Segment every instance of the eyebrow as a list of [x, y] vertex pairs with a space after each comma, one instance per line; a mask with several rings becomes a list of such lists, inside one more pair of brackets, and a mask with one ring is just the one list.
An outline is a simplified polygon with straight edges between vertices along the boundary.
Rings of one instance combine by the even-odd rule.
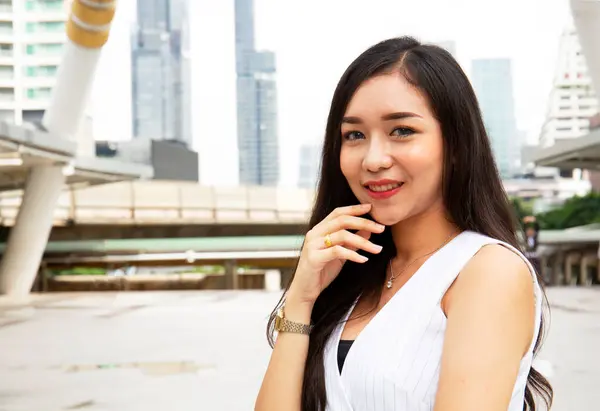
[[[423, 117], [415, 113], [409, 112], [393, 112], [395, 113], [390, 113], [383, 116], [380, 118], [384, 121], [396, 120], [408, 118], [421, 118]], [[358, 117], [349, 116], [344, 118], [343, 116], [342, 123], [355, 124], [359, 124], [363, 123], [362, 119]]]

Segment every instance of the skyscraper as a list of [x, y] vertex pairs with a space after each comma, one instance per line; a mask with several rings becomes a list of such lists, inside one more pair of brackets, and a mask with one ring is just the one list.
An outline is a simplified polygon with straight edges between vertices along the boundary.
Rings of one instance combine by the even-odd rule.
[[178, 141], [190, 145], [189, 126], [184, 124], [184, 120], [189, 121], [189, 116], [184, 115], [183, 108], [189, 106], [183, 102], [187, 97], [182, 90], [189, 87], [189, 77], [184, 77], [184, 73], [189, 74], [189, 69], [182, 57], [182, 37], [186, 38], [187, 34], [182, 33], [182, 28], [188, 28], [184, 23], [186, 0], [138, 0], [137, 11], [137, 25], [132, 43], [133, 121], [133, 133], [135, 137]]
[[272, 186], [277, 184], [279, 179], [279, 165], [277, 119], [277, 95], [275, 55], [268, 51], [256, 51], [254, 39], [254, 5], [253, 0], [235, 0], [236, 73], [237, 77], [237, 125], [239, 160], [239, 183], [246, 185], [259, 185]]
[[575, 138], [585, 135], [589, 130], [589, 119], [598, 112], [599, 106], [586, 63], [575, 28], [568, 28], [563, 33], [560, 40], [558, 59], [553, 86], [549, 99], [546, 120], [542, 128], [540, 139], [540, 146], [549, 147], [561, 140]]
[[510, 59], [479, 59], [472, 62], [472, 82], [478, 98], [487, 131], [490, 138], [493, 151], [498, 168], [502, 177], [507, 178], [519, 170], [521, 163], [520, 159], [521, 153], [521, 139], [517, 130], [515, 118], [511, 64]]

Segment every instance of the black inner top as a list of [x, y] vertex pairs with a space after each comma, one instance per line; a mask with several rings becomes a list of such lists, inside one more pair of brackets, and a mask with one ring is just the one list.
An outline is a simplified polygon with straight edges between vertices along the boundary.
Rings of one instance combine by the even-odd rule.
[[341, 373], [345, 360], [351, 347], [354, 342], [354, 340], [340, 340], [338, 350], [338, 364], [339, 372]]

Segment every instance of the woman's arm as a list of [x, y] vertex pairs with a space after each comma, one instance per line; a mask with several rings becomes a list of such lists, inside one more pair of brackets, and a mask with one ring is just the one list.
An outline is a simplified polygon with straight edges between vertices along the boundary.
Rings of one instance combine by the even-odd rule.
[[[386, 227], [373, 221], [358, 216], [363, 215], [371, 209], [370, 203], [337, 208], [307, 233], [297, 268], [286, 298], [284, 317], [293, 322], [309, 325], [314, 304], [321, 292], [336, 278], [346, 261], [361, 263], [367, 262], [367, 257], [360, 255], [356, 250], [364, 250], [374, 254], [379, 253], [382, 247], [367, 240], [372, 233], [382, 233]], [[309, 336], [303, 334], [279, 333], [255, 406], [255, 411], [300, 411], [302, 394], [303, 379], [309, 344]], [[348, 230], [357, 230], [356, 234]]]
[[444, 298], [443, 307], [448, 319], [445, 337], [435, 411], [507, 411], [522, 358], [530, 346], [534, 333], [535, 300], [532, 276], [525, 262], [516, 254], [501, 245], [491, 245], [485, 247], [468, 263]]
[[[304, 334], [288, 333], [280, 333], [277, 337], [274, 348], [255, 406], [255, 411], [275, 411], [280, 410], [301, 411], [301, 398], [304, 370], [308, 350], [309, 336]], [[303, 324], [310, 324], [312, 305], [289, 296], [286, 300], [285, 311], [285, 317], [291, 321]]]

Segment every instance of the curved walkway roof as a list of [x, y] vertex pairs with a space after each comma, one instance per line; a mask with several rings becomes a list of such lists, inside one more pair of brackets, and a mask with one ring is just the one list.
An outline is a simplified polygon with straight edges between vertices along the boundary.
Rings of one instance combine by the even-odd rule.
[[116, 160], [77, 156], [77, 147], [75, 143], [48, 132], [37, 129], [32, 125], [18, 126], [3, 121], [0, 125], [0, 191], [23, 189], [30, 169], [37, 166], [46, 165], [61, 165], [65, 167], [65, 174], [68, 185], [83, 184], [87, 185], [141, 178], [147, 178], [152, 176], [152, 168], [144, 165], [120, 162]]

